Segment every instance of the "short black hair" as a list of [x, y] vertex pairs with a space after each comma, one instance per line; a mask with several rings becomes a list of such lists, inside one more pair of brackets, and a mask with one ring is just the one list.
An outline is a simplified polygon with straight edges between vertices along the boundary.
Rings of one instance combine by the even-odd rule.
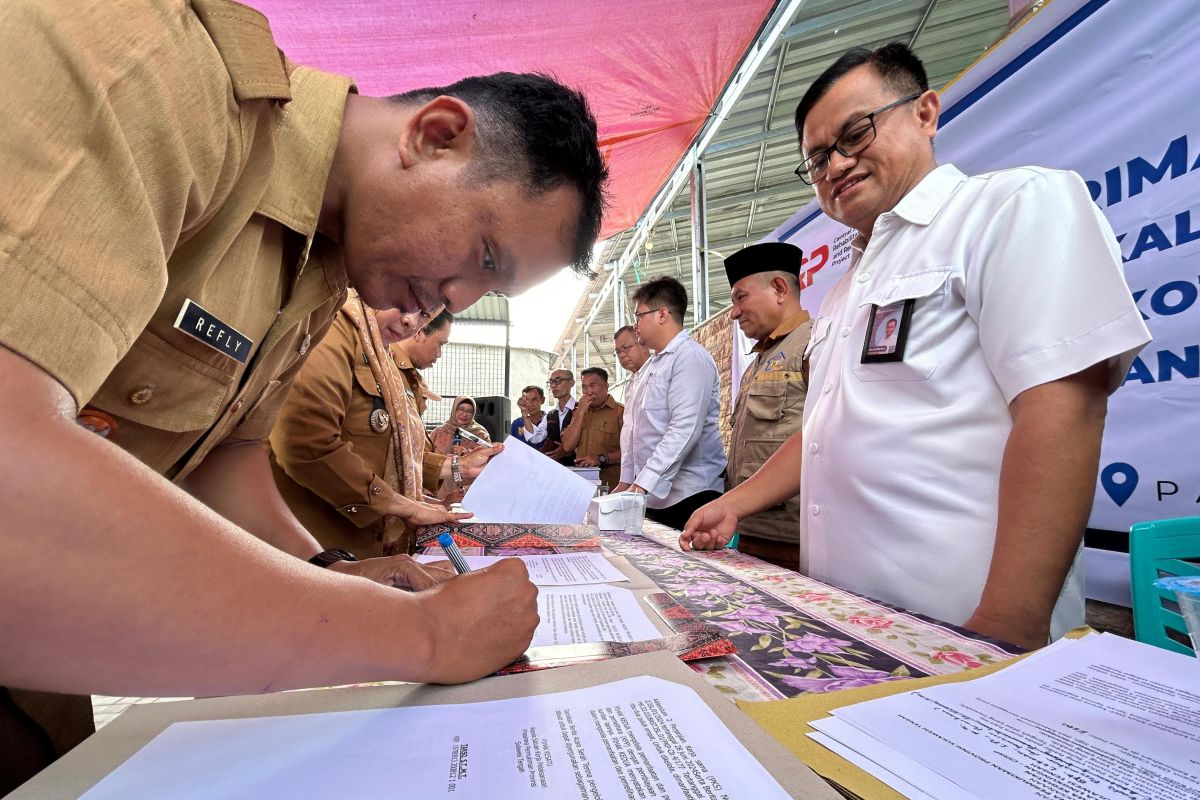
[[581, 370], [581, 376], [594, 375], [598, 377], [606, 383], [609, 381], [609, 376], [607, 371], [600, 367], [589, 367]]
[[530, 385], [522, 389], [522, 394], [529, 392], [536, 392], [539, 396], [542, 402], [546, 401], [545, 400], [545, 394], [543, 389], [539, 386], [534, 385]]
[[426, 326], [422, 329], [422, 333], [428, 336], [441, 329], [453, 322], [453, 316], [448, 310], [444, 310], [428, 322]]
[[649, 307], [664, 307], [668, 309], [672, 316], [679, 324], [683, 323], [688, 301], [687, 291], [679, 281], [669, 276], [663, 276], [645, 283], [637, 289], [633, 296], [634, 303], [642, 302]]
[[485, 76], [470, 76], [447, 86], [411, 90], [388, 98], [401, 104], [424, 104], [440, 96], [452, 96], [468, 104], [476, 115], [476, 150], [475, 177], [484, 182], [500, 179], [518, 182], [530, 197], [568, 185], [581, 193], [581, 212], [576, 228], [571, 267], [577, 272], [591, 278], [590, 264], [593, 245], [599, 235], [608, 170], [598, 146], [597, 124], [583, 93], [569, 88], [544, 74], [503, 72]]
[[907, 45], [901, 42], [893, 42], [873, 50], [859, 47], [846, 51], [811, 84], [796, 108], [794, 125], [802, 146], [804, 122], [812, 107], [827, 93], [834, 84], [852, 70], [864, 64], [869, 64], [883, 79], [886, 85], [900, 96], [928, 90], [929, 86], [925, 70], [921, 61]]
[[636, 337], [636, 333], [632, 325], [626, 325], [616, 330], [613, 337], [614, 341], [622, 334], [628, 333]]

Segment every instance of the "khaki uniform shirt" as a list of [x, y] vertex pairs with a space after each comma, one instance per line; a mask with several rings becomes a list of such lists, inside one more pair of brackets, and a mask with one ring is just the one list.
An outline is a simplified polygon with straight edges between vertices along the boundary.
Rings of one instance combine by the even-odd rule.
[[[594, 457], [602, 453], [607, 453], [620, 448], [620, 436], [623, 423], [624, 405], [615, 401], [610, 393], [602, 406], [589, 410], [580, 435], [579, 444], [575, 451], [574, 458]], [[600, 469], [600, 482], [611, 488], [616, 486], [620, 481], [620, 460], [616, 459]]]
[[90, 404], [116, 419], [113, 441], [168, 478], [181, 479], [224, 439], [260, 440], [268, 434], [278, 405], [310, 345], [323, 334], [344, 298], [346, 280], [339, 248], [315, 233], [351, 80], [293, 66], [278, 52], [265, 17], [251, 9], [221, 0], [73, 3], [62, 0], [6, 0], [0, 35], [0, 172], [0, 343], [38, 365], [69, 391], [80, 408]]
[[[756, 358], [743, 376], [732, 416], [726, 483], [727, 490], [746, 480], [794, 433], [801, 430], [807, 382], [804, 376], [803, 355], [811, 334], [812, 322], [802, 311], [755, 346]], [[738, 530], [743, 534], [776, 541], [799, 544], [800, 514], [799, 497], [794, 497], [784, 503], [745, 518], [739, 522]]]
[[33, 85], [5, 80], [0, 108], [20, 110], [7, 116], [0, 167], [7, 186], [0, 204], [0, 342], [42, 367], [66, 387], [81, 407], [88, 403], [117, 419], [114, 441], [160, 473], [178, 481], [225, 439], [261, 440], [266, 434], [307, 349], [323, 334], [344, 298], [345, 276], [339, 247], [314, 234], [351, 81], [291, 65], [282, 58], [260, 13], [220, 0], [194, 0], [195, 14], [182, 3], [102, 3], [103, 13], [76, 10], [4, 35], [0, 50], [16, 74], [36, 75]]

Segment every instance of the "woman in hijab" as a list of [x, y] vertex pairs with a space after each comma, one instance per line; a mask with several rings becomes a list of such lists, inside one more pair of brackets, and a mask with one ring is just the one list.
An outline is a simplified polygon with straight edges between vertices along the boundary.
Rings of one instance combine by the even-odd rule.
[[462, 455], [483, 446], [458, 433], [460, 428], [490, 444], [490, 437], [486, 429], [475, 420], [476, 406], [472, 397], [460, 396], [455, 399], [449, 418], [446, 423], [435, 429], [431, 436], [434, 451], [441, 454], [454, 455]]

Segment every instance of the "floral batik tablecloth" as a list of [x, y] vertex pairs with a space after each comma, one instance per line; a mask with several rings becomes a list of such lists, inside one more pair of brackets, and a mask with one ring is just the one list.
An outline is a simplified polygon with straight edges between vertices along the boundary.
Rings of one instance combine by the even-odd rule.
[[1021, 649], [836, 588], [732, 550], [692, 553], [678, 549], [678, 531], [646, 520], [643, 536], [603, 533], [603, 547], [626, 558], [684, 607], [725, 629], [739, 650], [737, 654], [690, 664], [722, 692], [745, 700], [766, 700], [957, 671], [1006, 660]]

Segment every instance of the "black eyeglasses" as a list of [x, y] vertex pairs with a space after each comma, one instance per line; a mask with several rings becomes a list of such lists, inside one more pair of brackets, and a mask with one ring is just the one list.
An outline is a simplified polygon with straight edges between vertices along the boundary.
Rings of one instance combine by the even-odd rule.
[[886, 111], [918, 99], [925, 92], [918, 92], [890, 103], [851, 123], [836, 140], [832, 146], [812, 154], [795, 169], [794, 173], [808, 185], [814, 185], [823, 179], [829, 167], [831, 154], [835, 151], [847, 158], [855, 156], [867, 148], [876, 138], [875, 118]]
[[551, 386], [555, 386], [561, 383], [567, 382], [572, 380], [572, 379], [561, 377], [552, 378], [547, 380], [547, 385]]
[[634, 312], [635, 320], [640, 320], [643, 316], [662, 310], [666, 307], [659, 307], [657, 308], [651, 309], [641, 312]]

